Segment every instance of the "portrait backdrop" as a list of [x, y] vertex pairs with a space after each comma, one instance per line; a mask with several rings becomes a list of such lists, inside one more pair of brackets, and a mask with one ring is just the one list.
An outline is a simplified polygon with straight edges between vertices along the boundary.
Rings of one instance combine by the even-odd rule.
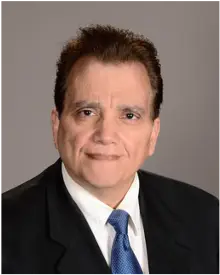
[[117, 27], [129, 29], [147, 36], [155, 45], [158, 51], [162, 67], [162, 76], [164, 80], [164, 102], [161, 113], [161, 130], [160, 135], [154, 156], [145, 161], [143, 169], [192, 184], [218, 196], [219, 140], [218, 106], [219, 76], [218, 66], [219, 62], [219, 11], [218, 2], [2, 2], [2, 192], [20, 184], [36, 175], [55, 161], [59, 156], [53, 144], [50, 120], [50, 112], [54, 105], [53, 100], [53, 93], [56, 70], [56, 62], [65, 41], [75, 36], [78, 28], [91, 24], [110, 24]]

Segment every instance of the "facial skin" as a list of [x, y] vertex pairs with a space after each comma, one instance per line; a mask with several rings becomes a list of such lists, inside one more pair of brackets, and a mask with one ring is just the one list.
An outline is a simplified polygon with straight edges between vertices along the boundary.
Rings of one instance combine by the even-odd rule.
[[143, 163], [145, 159], [153, 154], [160, 128], [160, 122], [159, 118], [152, 121], [150, 117], [151, 107], [151, 98], [152, 90], [147, 72], [145, 68], [141, 63], [135, 62], [129, 62], [116, 64], [110, 63], [104, 63], [95, 59], [86, 59], [88, 60], [75, 65], [70, 76], [67, 92], [65, 99], [63, 112], [59, 120], [57, 111], [54, 108], [51, 115], [53, 135], [55, 145], [68, 172], [74, 180], [102, 201], [112, 207], [116, 207], [126, 194], [133, 180], [135, 173]]

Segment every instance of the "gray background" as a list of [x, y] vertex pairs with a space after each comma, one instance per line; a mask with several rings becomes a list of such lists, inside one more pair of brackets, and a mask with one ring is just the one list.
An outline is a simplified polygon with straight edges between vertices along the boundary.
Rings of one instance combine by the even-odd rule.
[[58, 155], [53, 146], [50, 122], [50, 112], [53, 106], [53, 91], [55, 76], [55, 65], [63, 43], [75, 34], [78, 27], [93, 23], [110, 24], [144, 34], [154, 42], [159, 52], [164, 80], [164, 103], [161, 115], [161, 132], [155, 155], [144, 164], [143, 168], [150, 171], [190, 183], [218, 196], [218, 102], [218, 64], [219, 60], [218, 53], [219, 46], [218, 29], [218, 2], [2, 2], [2, 9], [2, 154], [2, 192], [35, 176], [57, 159]]

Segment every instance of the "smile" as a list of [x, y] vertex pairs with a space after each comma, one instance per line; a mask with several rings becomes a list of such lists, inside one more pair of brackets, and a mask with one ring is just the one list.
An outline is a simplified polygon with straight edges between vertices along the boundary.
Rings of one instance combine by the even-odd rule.
[[112, 155], [96, 154], [89, 154], [88, 152], [87, 156], [92, 159], [97, 160], [101, 160], [114, 161], [119, 159], [121, 157], [116, 155]]

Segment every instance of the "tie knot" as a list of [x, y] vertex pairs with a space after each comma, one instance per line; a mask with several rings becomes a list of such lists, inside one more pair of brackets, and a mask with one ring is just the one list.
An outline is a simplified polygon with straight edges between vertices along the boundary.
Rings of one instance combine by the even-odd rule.
[[116, 232], [116, 233], [123, 234], [127, 234], [128, 226], [128, 221], [129, 215], [126, 211], [118, 209], [119, 210], [114, 210], [109, 217], [107, 222], [111, 224], [114, 228]]

